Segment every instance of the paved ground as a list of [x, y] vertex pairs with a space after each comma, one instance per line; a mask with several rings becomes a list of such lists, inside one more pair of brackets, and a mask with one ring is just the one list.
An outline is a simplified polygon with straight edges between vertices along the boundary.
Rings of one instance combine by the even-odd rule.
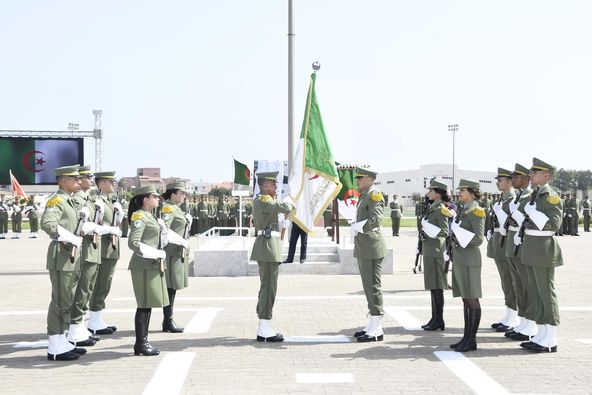
[[150, 341], [163, 351], [159, 357], [135, 357], [131, 351], [134, 340], [133, 319], [135, 305], [127, 264], [130, 252], [124, 249], [108, 302], [107, 320], [120, 329], [112, 336], [106, 336], [76, 363], [47, 362], [45, 347], [34, 342], [45, 341], [45, 315], [50, 293], [49, 280], [44, 268], [47, 239], [0, 240], [0, 380], [3, 393], [133, 394], [145, 392], [196, 394], [233, 393], [429, 393], [460, 394], [468, 393], [581, 394], [592, 392], [592, 296], [589, 290], [592, 283], [592, 267], [589, 263], [591, 234], [560, 238], [566, 263], [556, 274], [562, 317], [559, 335], [559, 352], [555, 354], [532, 354], [519, 348], [517, 344], [490, 330], [489, 324], [501, 318], [503, 301], [494, 262], [485, 258], [483, 276], [484, 291], [482, 328], [478, 335], [479, 349], [462, 357], [449, 351], [448, 345], [462, 333], [461, 303], [447, 295], [445, 316], [447, 331], [435, 333], [407, 329], [416, 319], [423, 323], [429, 318], [429, 295], [423, 289], [422, 275], [411, 274], [416, 235], [408, 228], [393, 242], [395, 249], [395, 274], [382, 277], [386, 304], [391, 314], [384, 317], [385, 339], [382, 343], [343, 343], [366, 322], [366, 309], [358, 276], [281, 276], [273, 325], [286, 336], [329, 336], [316, 343], [259, 344], [254, 340], [257, 323], [255, 312], [258, 278], [190, 278], [190, 287], [178, 294], [176, 321], [192, 331], [181, 335], [160, 333], [161, 311], [153, 311]]

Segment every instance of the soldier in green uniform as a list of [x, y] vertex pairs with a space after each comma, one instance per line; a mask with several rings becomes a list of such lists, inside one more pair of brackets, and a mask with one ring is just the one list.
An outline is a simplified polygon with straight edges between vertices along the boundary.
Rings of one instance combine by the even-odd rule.
[[7, 204], [6, 199], [4, 195], [0, 195], [0, 239], [6, 239], [6, 236], [8, 232], [8, 212], [9, 208]]
[[498, 168], [496, 179], [496, 185], [501, 194], [499, 198], [492, 206], [492, 216], [490, 224], [490, 228], [486, 230], [486, 234], [488, 242], [487, 249], [487, 257], [494, 259], [500, 278], [502, 290], [504, 294], [506, 310], [503, 318], [498, 322], [490, 326], [498, 332], [505, 332], [512, 329], [519, 324], [517, 309], [516, 298], [515, 283], [509, 261], [506, 255], [506, 245], [507, 233], [506, 222], [510, 214], [510, 203], [516, 198], [512, 185], [512, 172], [503, 168]]
[[39, 211], [40, 207], [35, 201], [35, 195], [31, 195], [29, 200], [22, 214], [27, 215], [29, 220], [30, 234], [29, 238], [37, 238], [38, 236], [40, 217]]
[[13, 231], [12, 239], [19, 239], [22, 230], [23, 207], [20, 203], [18, 197], [16, 197], [14, 203], [12, 207], [12, 213], [11, 217], [12, 223], [12, 233]]
[[390, 204], [391, 213], [390, 214], [391, 219], [393, 236], [399, 236], [400, 221], [401, 221], [403, 207], [397, 199], [399, 195], [393, 195], [393, 200]]
[[574, 236], [579, 236], [579, 201], [576, 194], [574, 193], [569, 203], [570, 203], [569, 207], [570, 211], [569, 216], [571, 224], [572, 234]]
[[129, 206], [129, 202], [123, 196], [120, 200], [120, 203], [122, 206], [124, 216], [121, 222], [121, 227], [120, 225], [122, 235], [121, 236], [122, 238], [126, 238], [129, 232], [129, 223], [128, 214], [127, 214]]
[[205, 195], [200, 195], [199, 201], [197, 205], [198, 227], [198, 233], [203, 233], [207, 230], [208, 216], [208, 211], [206, 197]]
[[72, 199], [77, 211], [85, 210], [88, 219], [82, 228], [83, 238], [80, 250], [81, 267], [79, 278], [70, 312], [70, 324], [67, 338], [69, 342], [81, 346], [94, 346], [99, 337], [90, 334], [85, 325], [84, 316], [88, 310], [90, 300], [96, 280], [97, 273], [100, 262], [100, 235], [105, 229], [99, 225], [103, 208], [101, 200], [96, 203], [91, 200], [89, 193], [93, 184], [90, 166], [80, 166], [78, 171], [80, 175], [80, 189], [73, 194]]
[[572, 234], [571, 230], [570, 209], [571, 194], [569, 193], [565, 195], [565, 196], [562, 200], [562, 205], [563, 209], [562, 216], [563, 214], [562, 231], [565, 236], [566, 235], [570, 235]]
[[164, 220], [156, 218], [152, 212], [159, 204], [159, 196], [154, 186], [147, 186], [134, 189], [134, 196], [130, 203], [128, 214], [130, 221], [130, 232], [128, 240], [128, 246], [133, 252], [128, 268], [131, 272], [132, 282], [137, 305], [135, 317], [135, 329], [136, 341], [134, 347], [134, 354], [151, 356], [160, 354], [160, 350], [152, 346], [148, 341], [148, 331], [152, 308], [163, 307], [169, 304], [168, 293], [166, 289], [165, 268], [166, 253], [164, 249], [167, 243], [167, 232]]
[[295, 207], [288, 196], [283, 202], [279, 202], [275, 199], [277, 187], [276, 179], [278, 172], [259, 172], [257, 176], [257, 181], [260, 188], [260, 193], [253, 203], [253, 214], [256, 236], [250, 259], [258, 262], [260, 278], [260, 287], [258, 297], [257, 312], [259, 323], [256, 340], [262, 342], [282, 342], [284, 337], [271, 328], [271, 322], [277, 289], [277, 281], [279, 269], [281, 262], [281, 244], [279, 237], [278, 215], [290, 213]]
[[54, 170], [59, 188], [57, 192], [48, 199], [41, 221], [41, 228], [52, 238], [48, 248], [47, 259], [47, 268], [52, 286], [52, 294], [47, 317], [47, 331], [49, 338], [47, 356], [48, 360], [76, 360], [87, 351], [83, 348], [77, 348], [67, 341], [65, 333], [70, 322], [70, 311], [80, 272], [80, 255], [79, 250], [83, 240], [78, 234], [84, 221], [80, 219], [71, 195], [79, 189], [79, 180], [78, 165], [57, 168]]
[[424, 199], [420, 199], [415, 203], [415, 208], [416, 224], [418, 232], [421, 231], [421, 222], [424, 215], [425, 214], [424, 209]]
[[560, 322], [558, 304], [554, 284], [555, 267], [563, 265], [563, 261], [561, 249], [557, 241], [553, 236], [561, 224], [561, 216], [562, 210], [560, 197], [550, 188], [549, 183], [556, 168], [534, 157], [530, 175], [531, 184], [534, 189], [529, 203], [525, 207], [526, 218], [524, 223], [525, 230], [523, 239], [516, 238], [516, 244], [522, 243], [519, 251], [521, 260], [531, 270], [534, 277], [534, 282], [528, 284], [529, 288], [528, 294], [537, 295], [533, 298], [536, 302], [536, 322], [538, 326], [538, 333], [530, 341], [522, 343], [522, 347], [535, 352], [557, 352], [557, 327]]
[[534, 280], [529, 274], [528, 267], [524, 265], [517, 251], [517, 246], [514, 241], [521, 228], [524, 218], [524, 207], [528, 203], [532, 193], [530, 185], [529, 169], [517, 163], [516, 162], [512, 178], [512, 185], [516, 191], [518, 191], [516, 198], [510, 202], [509, 207], [511, 215], [508, 219], [509, 223], [508, 232], [506, 239], [506, 253], [514, 279], [517, 309], [519, 324], [512, 330], [506, 331], [505, 336], [513, 340], [521, 341], [528, 340], [530, 336], [534, 336], [538, 330], [535, 321], [534, 303], [529, 302], [535, 295], [528, 295], [528, 284]]
[[325, 210], [323, 214], [323, 218], [324, 226], [329, 237], [333, 237], [333, 217], [332, 202]]
[[[227, 227], [229, 226], [228, 222], [229, 218], [229, 208], [228, 201], [227, 197], [220, 197], [217, 206], [217, 210], [218, 226], [223, 227]], [[221, 230], [219, 235], [229, 235], [228, 230]]]
[[120, 241], [121, 231], [119, 227], [120, 223], [123, 218], [123, 209], [119, 202], [113, 203], [109, 195], [114, 192], [115, 178], [115, 171], [95, 172], [95, 180], [99, 193], [97, 200], [102, 200], [104, 208], [103, 219], [103, 225], [107, 227], [106, 232], [101, 235], [101, 263], [99, 266], [95, 285], [90, 302], [90, 316], [88, 325], [88, 329], [95, 335], [106, 335], [111, 334], [118, 329], [114, 326], [109, 324], [104, 321], [102, 315], [102, 310], [106, 307], [105, 300], [109, 293], [116, 264], [120, 256]]
[[163, 196], [165, 200], [162, 210], [162, 217], [167, 227], [168, 243], [165, 248], [166, 254], [166, 269], [165, 276], [166, 280], [168, 297], [170, 303], [163, 308], [163, 315], [164, 317], [162, 326], [163, 332], [179, 333], [183, 332], [183, 328], [176, 325], [173, 319], [174, 302], [177, 290], [188, 287], [188, 279], [190, 255], [189, 246], [189, 235], [193, 218], [190, 214], [186, 214], [180, 209], [180, 205], [185, 201], [186, 193], [186, 184], [183, 182], [174, 182], [166, 185], [166, 191]]
[[484, 208], [480, 207], [478, 202], [480, 195], [480, 185], [477, 181], [462, 179], [459, 182], [460, 197], [460, 209], [451, 225], [451, 230], [454, 235], [453, 250], [454, 269], [452, 275], [452, 281], [453, 297], [462, 297], [464, 312], [464, 337], [459, 341], [449, 346], [458, 352], [475, 351], [477, 347], [476, 334], [479, 326], [481, 315], [481, 308], [479, 300], [482, 296], [481, 281], [481, 274], [482, 260], [479, 247], [483, 241], [486, 214]]
[[592, 203], [589, 199], [588, 196], [584, 196], [584, 199], [581, 201], [580, 206], [580, 210], [582, 211], [584, 219], [583, 218], [584, 232], [590, 232], [590, 219], [591, 215]]
[[485, 230], [490, 229], [490, 215], [489, 211], [491, 203], [491, 199], [490, 201], [489, 196], [487, 193], [483, 193], [481, 198], [478, 203], [480, 207], [484, 209], [486, 214], [485, 226]]
[[367, 168], [358, 167], [355, 171], [355, 177], [361, 194], [357, 205], [356, 222], [351, 224], [352, 233], [354, 237], [354, 256], [358, 261], [358, 266], [369, 311], [369, 321], [366, 327], [353, 335], [360, 342], [382, 341], [384, 333], [382, 325], [383, 309], [383, 297], [381, 287], [381, 275], [383, 259], [386, 255], [386, 247], [384, 238], [381, 232], [381, 224], [385, 204], [383, 195], [374, 184], [376, 179], [377, 173]]
[[207, 205], [208, 211], [208, 223], [207, 230], [208, 230], [216, 226], [217, 226], [217, 218], [216, 214], [217, 210], [217, 206], [215, 202], [215, 198], [213, 197], [208, 199]]
[[436, 180], [432, 180], [429, 186], [428, 198], [432, 203], [428, 208], [422, 220], [422, 230], [424, 266], [424, 286], [426, 290], [430, 290], [431, 297], [432, 315], [428, 323], [421, 327], [426, 331], [445, 330], [445, 323], [443, 318], [444, 298], [443, 291], [448, 288], [447, 279], [445, 271], [445, 263], [444, 254], [446, 249], [445, 245], [445, 241], [449, 231], [448, 223], [448, 219], [454, 216], [454, 212], [450, 211], [444, 204], [450, 200], [447, 190], [449, 186]]

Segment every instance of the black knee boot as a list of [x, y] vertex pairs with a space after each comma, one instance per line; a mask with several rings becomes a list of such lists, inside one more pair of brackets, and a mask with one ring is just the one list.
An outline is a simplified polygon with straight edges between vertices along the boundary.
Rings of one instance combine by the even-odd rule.
[[156, 348], [152, 347], [148, 341], [148, 330], [151, 313], [151, 308], [137, 308], [135, 318], [135, 322], [136, 342], [134, 346], [134, 355], [145, 355], [149, 356], [154, 355], [158, 355], [160, 351]]
[[469, 331], [467, 336], [464, 341], [459, 344], [455, 350], [457, 352], [464, 352], [476, 350], [477, 348], [476, 334], [480, 323], [481, 315], [481, 308], [469, 308]]
[[431, 298], [431, 311], [432, 313], [431, 318], [428, 322], [428, 323], [421, 326], [421, 328], [425, 329], [425, 328], [429, 327], [434, 324], [432, 323], [434, 322], [436, 313], [435, 314], [436, 309], [435, 304], [435, 296], [436, 290], [430, 290]]
[[169, 299], [169, 305], [163, 307], [163, 313], [164, 317], [162, 327], [163, 332], [179, 333], [183, 332], [184, 328], [177, 326], [173, 319], [173, 315], [174, 301], [176, 294], [176, 290], [171, 288], [167, 288]]
[[432, 325], [425, 327], [424, 330], [430, 331], [441, 330], [445, 330], [445, 324], [443, 319], [443, 315], [444, 299], [443, 290], [439, 289], [440, 290], [434, 290], [435, 294], [434, 293], [435, 311], [435, 318]]
[[449, 347], [454, 349], [456, 348], [467, 338], [469, 330], [469, 324], [468, 309], [469, 311], [468, 305], [465, 304], [463, 307], [464, 313], [464, 332], [463, 336], [461, 340], [455, 343], [450, 345]]

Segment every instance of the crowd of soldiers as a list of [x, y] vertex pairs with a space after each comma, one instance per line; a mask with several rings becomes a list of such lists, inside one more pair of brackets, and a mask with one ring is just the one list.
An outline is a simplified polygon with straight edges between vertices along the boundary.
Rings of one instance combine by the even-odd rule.
[[[234, 228], [239, 226], [239, 205], [233, 198], [228, 196], [220, 197], [202, 195], [198, 196], [192, 196], [186, 204], [186, 210], [193, 218], [191, 230], [191, 235], [201, 234], [214, 227], [219, 227]], [[242, 219], [242, 227], [250, 227], [252, 216], [252, 199], [247, 199], [243, 202]], [[220, 235], [229, 235], [235, 231], [227, 229], [228, 230], [221, 230]]]
[[22, 226], [23, 218], [28, 218], [30, 226], [30, 238], [37, 238], [39, 225], [40, 213], [40, 205], [35, 200], [35, 196], [31, 195], [27, 199], [11, 198], [0, 195], [0, 239], [7, 239], [9, 230], [8, 223], [8, 219], [11, 218], [12, 239], [19, 239], [22, 232]]

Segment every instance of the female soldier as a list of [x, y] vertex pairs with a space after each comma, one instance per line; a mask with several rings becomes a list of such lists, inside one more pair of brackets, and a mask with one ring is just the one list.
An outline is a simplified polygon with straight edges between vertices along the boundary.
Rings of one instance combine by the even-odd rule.
[[164, 262], [166, 255], [164, 248], [167, 242], [166, 237], [166, 227], [163, 220], [158, 220], [151, 212], [159, 205], [159, 196], [154, 186], [147, 186], [134, 189], [134, 196], [130, 203], [128, 214], [131, 229], [127, 244], [134, 253], [131, 258], [129, 266], [131, 273], [134, 292], [138, 306], [135, 317], [136, 342], [134, 348], [134, 355], [158, 355], [160, 351], [149, 344], [147, 338], [151, 311], [152, 307], [162, 307], [169, 304], [168, 295], [166, 291], [166, 281], [164, 275]]
[[188, 287], [189, 255], [189, 245], [188, 240], [190, 233], [192, 218], [191, 214], [184, 214], [179, 206], [185, 201], [186, 195], [186, 186], [184, 182], [171, 183], [166, 185], [166, 191], [163, 195], [165, 200], [162, 210], [162, 217], [167, 227], [168, 244], [165, 249], [167, 257], [166, 260], [166, 284], [170, 305], [164, 306], [163, 311], [164, 318], [162, 326], [163, 332], [179, 333], [183, 332], [183, 328], [176, 325], [173, 319], [173, 310], [176, 291]]
[[447, 288], [447, 280], [444, 265], [445, 240], [448, 234], [448, 218], [453, 216], [454, 212], [448, 209], [444, 203], [450, 201], [447, 191], [447, 185], [432, 179], [429, 187], [428, 198], [432, 202], [421, 222], [422, 226], [423, 241], [424, 271], [424, 283], [425, 289], [431, 291], [432, 316], [429, 322], [421, 327], [426, 331], [445, 330], [445, 324], [443, 318], [444, 297], [443, 290]]
[[480, 192], [480, 184], [476, 181], [461, 179], [459, 183], [461, 209], [452, 224], [451, 229], [454, 235], [454, 248], [453, 253], [454, 269], [452, 275], [453, 297], [462, 297], [464, 310], [464, 335], [461, 341], [450, 345], [457, 352], [473, 351], [477, 349], [476, 334], [480, 323], [481, 313], [479, 299], [482, 295], [481, 286], [481, 254], [479, 248], [483, 241], [486, 211], [479, 206]]

